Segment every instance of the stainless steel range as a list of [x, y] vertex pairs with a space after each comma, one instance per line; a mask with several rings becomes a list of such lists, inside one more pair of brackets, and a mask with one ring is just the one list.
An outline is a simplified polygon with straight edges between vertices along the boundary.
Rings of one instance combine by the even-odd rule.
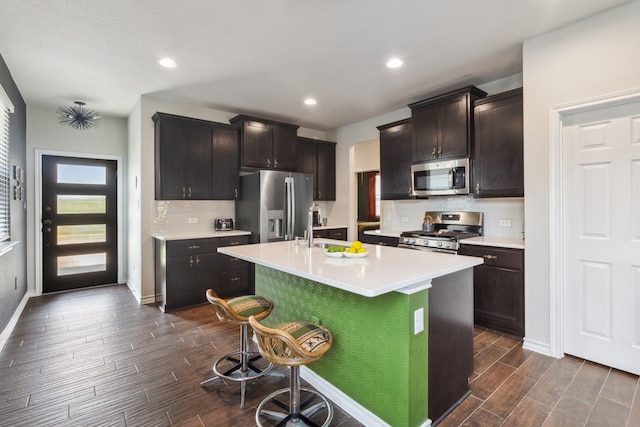
[[443, 252], [457, 254], [459, 247], [459, 240], [466, 238], [479, 236], [483, 234], [483, 212], [449, 212], [427, 211], [424, 218], [423, 229], [419, 230], [402, 232], [399, 241], [399, 247], [429, 251]]

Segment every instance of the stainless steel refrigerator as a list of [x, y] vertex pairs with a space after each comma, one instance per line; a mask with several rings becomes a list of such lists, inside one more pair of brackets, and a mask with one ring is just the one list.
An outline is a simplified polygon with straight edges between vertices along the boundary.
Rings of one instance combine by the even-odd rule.
[[240, 185], [239, 198], [235, 204], [235, 210], [236, 228], [252, 232], [252, 242], [259, 243], [287, 240], [293, 240], [295, 236], [302, 237], [307, 226], [309, 209], [313, 202], [313, 176], [309, 174], [262, 170], [248, 175], [240, 176]]

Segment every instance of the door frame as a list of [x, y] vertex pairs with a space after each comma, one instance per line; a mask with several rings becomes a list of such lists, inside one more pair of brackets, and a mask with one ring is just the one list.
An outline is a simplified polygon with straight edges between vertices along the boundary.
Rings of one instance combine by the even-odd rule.
[[124, 216], [123, 173], [123, 158], [119, 156], [104, 154], [73, 152], [36, 149], [34, 162], [35, 172], [34, 176], [35, 178], [34, 186], [35, 192], [34, 214], [35, 262], [35, 293], [37, 296], [42, 295], [43, 281], [42, 256], [43, 242], [41, 229], [42, 225], [41, 221], [42, 201], [42, 162], [43, 156], [51, 156], [74, 157], [91, 159], [114, 160], [117, 162], [117, 247], [118, 254], [117, 259], [117, 277], [118, 283], [125, 283], [124, 272], [124, 233], [123, 220]]
[[563, 147], [565, 142], [563, 138], [563, 119], [566, 115], [640, 100], [640, 88], [635, 88], [630, 90], [552, 106], [549, 111], [549, 233], [548, 237], [549, 247], [549, 283], [550, 287], [549, 300], [550, 330], [549, 349], [549, 355], [559, 358], [564, 356], [564, 282], [564, 268], [565, 262], [563, 256], [565, 245], [563, 232], [565, 223], [568, 219], [564, 217], [564, 205], [562, 197], [564, 186], [563, 178], [564, 168]]

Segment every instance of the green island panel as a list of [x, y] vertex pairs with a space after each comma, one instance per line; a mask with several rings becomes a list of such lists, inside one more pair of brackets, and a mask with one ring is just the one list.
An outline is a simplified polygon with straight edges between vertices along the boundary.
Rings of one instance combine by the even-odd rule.
[[[298, 320], [319, 322], [330, 330], [334, 338], [334, 345], [321, 360], [308, 367], [390, 425], [397, 427], [421, 426], [428, 418], [428, 383], [427, 379], [428, 335], [428, 289], [410, 295], [394, 292], [376, 297], [365, 297], [263, 266], [256, 265], [256, 293], [270, 298], [274, 301], [275, 309], [264, 321], [265, 325], [273, 326], [287, 321]], [[425, 311], [425, 331], [413, 334], [413, 312], [421, 306]]]

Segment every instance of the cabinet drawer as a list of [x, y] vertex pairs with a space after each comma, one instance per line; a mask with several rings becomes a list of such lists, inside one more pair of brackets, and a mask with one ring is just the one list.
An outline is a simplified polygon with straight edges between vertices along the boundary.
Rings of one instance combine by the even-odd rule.
[[338, 240], [347, 240], [347, 229], [345, 228], [340, 228], [336, 229], [332, 229], [328, 230], [328, 238]]
[[216, 238], [217, 243], [216, 247], [231, 246], [240, 245], [244, 245], [249, 243], [249, 236], [244, 235], [240, 236], [235, 236]]
[[223, 254], [218, 254], [218, 264], [221, 271], [244, 269], [248, 268], [249, 264], [248, 262], [235, 257], [230, 256]]
[[313, 237], [316, 238], [329, 238], [329, 234], [328, 230], [324, 229], [326, 230], [314, 230], [313, 233]]
[[215, 252], [218, 246], [216, 238], [207, 238], [205, 239], [171, 240], [166, 242], [167, 256], [187, 255], [201, 253]]
[[365, 235], [364, 240], [365, 243], [380, 245], [383, 246], [390, 246], [397, 247], [399, 243], [399, 237], [381, 236]]
[[462, 244], [461, 254], [484, 258], [484, 265], [488, 267], [492, 267], [510, 269], [516, 271], [524, 271], [524, 251], [521, 249], [513, 249], [493, 247]]
[[241, 269], [239, 270], [221, 271], [221, 279], [219, 293], [219, 297], [226, 298], [248, 294], [249, 289], [249, 273], [248, 269]]

